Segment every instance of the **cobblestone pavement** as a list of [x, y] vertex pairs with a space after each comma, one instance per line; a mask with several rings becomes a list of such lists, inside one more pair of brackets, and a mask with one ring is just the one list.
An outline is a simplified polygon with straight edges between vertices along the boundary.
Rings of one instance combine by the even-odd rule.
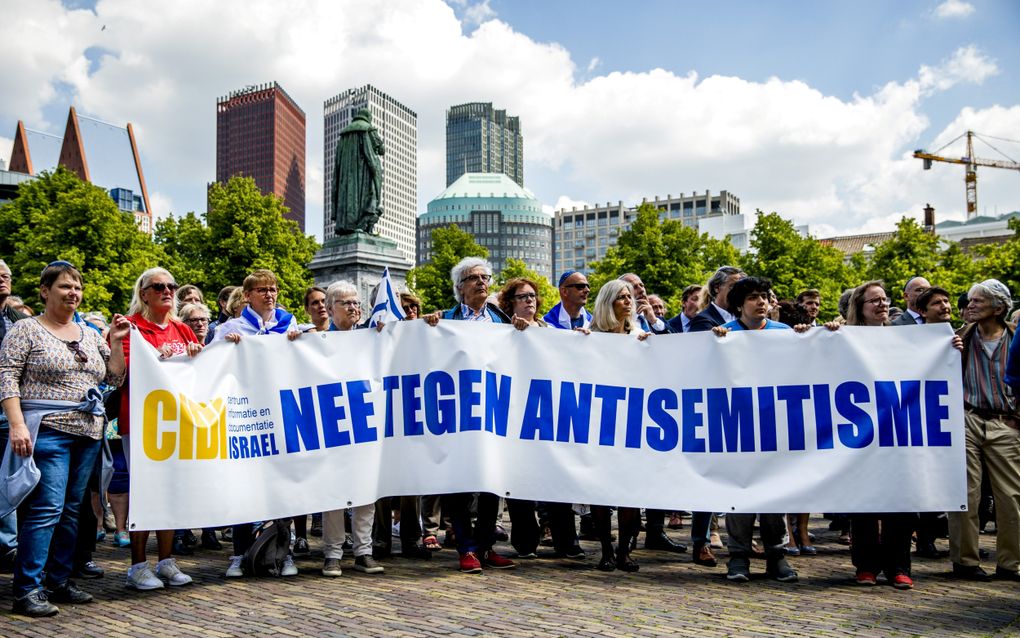
[[[887, 586], [861, 588], [853, 583], [849, 553], [821, 518], [812, 518], [811, 529], [817, 536], [818, 556], [790, 558], [802, 580], [786, 585], [765, 579], [763, 562], [753, 561], [754, 580], [743, 585], [726, 582], [724, 560], [714, 570], [693, 565], [690, 555], [639, 550], [633, 555], [642, 567], [637, 574], [597, 572], [597, 544], [583, 543], [592, 556], [583, 564], [549, 557], [519, 562], [517, 569], [464, 576], [456, 570], [456, 552], [446, 549], [429, 561], [386, 559], [386, 574], [370, 576], [353, 571], [353, 558], [345, 556], [343, 577], [330, 579], [319, 576], [322, 557], [318, 539], [312, 539], [313, 556], [299, 560], [300, 576], [293, 578], [223, 579], [229, 551], [198, 550], [196, 556], [178, 559], [183, 569], [194, 577], [195, 584], [178, 589], [139, 593], [123, 589], [129, 553], [104, 543], [95, 558], [107, 571], [106, 578], [81, 583], [98, 601], [78, 608], [63, 604], [60, 615], [49, 619], [28, 619], [10, 614], [9, 575], [0, 576], [0, 636], [103, 636], [112, 638], [142, 636], [386, 636], [611, 636], [795, 636], [799, 637], [978, 636], [1020, 635], [1020, 584], [998, 581], [987, 583], [959, 582], [948, 577], [949, 561], [914, 559], [915, 590], [899, 591]], [[685, 543], [690, 532], [686, 528], [670, 534]], [[993, 549], [993, 537], [981, 537], [984, 548]], [[508, 555], [514, 555], [509, 545], [498, 545]], [[994, 569], [994, 554], [984, 567]]]

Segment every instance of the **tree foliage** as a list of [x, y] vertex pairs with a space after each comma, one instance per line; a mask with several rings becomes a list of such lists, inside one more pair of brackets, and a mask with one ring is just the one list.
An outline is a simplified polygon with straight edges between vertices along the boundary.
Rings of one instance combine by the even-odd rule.
[[225, 184], [215, 184], [210, 187], [205, 224], [192, 212], [178, 219], [168, 218], [157, 223], [154, 241], [166, 251], [169, 268], [179, 283], [197, 284], [212, 299], [222, 286], [239, 284], [254, 269], [265, 268], [275, 272], [280, 282], [279, 304], [295, 311], [300, 310], [305, 289], [314, 282], [308, 265], [319, 246], [313, 237], [305, 235], [294, 221], [283, 218], [287, 209], [275, 195], [262, 195], [252, 178], [234, 177]]
[[432, 231], [432, 253], [430, 262], [410, 270], [407, 279], [408, 287], [421, 299], [423, 311], [428, 312], [433, 310], [450, 308], [456, 304], [450, 278], [451, 269], [464, 257], [473, 256], [487, 259], [489, 255], [488, 250], [475, 242], [471, 234], [464, 231], [454, 224], [450, 224], [447, 228], [437, 228]]
[[823, 244], [811, 237], [804, 237], [796, 230], [792, 222], [784, 219], [774, 212], [767, 214], [758, 211], [756, 223], [751, 232], [750, 251], [742, 257], [741, 262], [746, 273], [770, 278], [778, 298], [794, 299], [803, 290], [815, 288], [821, 293], [822, 304], [820, 315], [824, 320], [838, 315], [838, 300], [843, 291], [860, 283], [860, 271], [853, 265], [845, 262], [843, 253], [837, 249]]
[[14, 294], [23, 297], [29, 304], [37, 305], [39, 276], [46, 264], [59, 259], [68, 260], [81, 271], [84, 279], [84, 295], [81, 310], [99, 310], [107, 315], [125, 311], [129, 304], [135, 279], [145, 269], [162, 263], [164, 255], [137, 226], [133, 214], [120, 211], [106, 190], [80, 180], [74, 173], [60, 166], [54, 173], [43, 172], [38, 179], [20, 184], [18, 198], [0, 207], [0, 254], [12, 269]]
[[616, 245], [609, 248], [604, 258], [592, 264], [593, 272], [589, 279], [593, 289], [592, 300], [603, 283], [628, 272], [634, 272], [640, 276], [650, 294], [659, 294], [667, 304], [669, 315], [680, 311], [682, 289], [693, 283], [702, 283], [720, 266], [738, 264], [739, 254], [729, 241], [712, 239], [706, 234], [702, 234], [676, 220], [660, 220], [659, 213], [652, 204], [644, 203], [637, 209], [636, 216], [629, 229], [621, 233]]
[[984, 245], [976, 247], [975, 252], [982, 260], [978, 263], [982, 278], [995, 278], [1007, 285], [1016, 297], [1020, 297], [1020, 216], [1009, 219], [1009, 228], [1015, 232], [1005, 243], [998, 245]]

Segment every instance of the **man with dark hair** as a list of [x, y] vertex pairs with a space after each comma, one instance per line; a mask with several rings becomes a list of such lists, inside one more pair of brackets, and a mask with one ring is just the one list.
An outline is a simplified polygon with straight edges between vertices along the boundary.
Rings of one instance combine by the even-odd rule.
[[906, 308], [900, 316], [891, 321], [891, 325], [917, 325], [925, 322], [917, 307], [917, 298], [926, 290], [932, 286], [926, 278], [920, 276], [910, 277], [905, 285], [903, 294]]
[[681, 312], [670, 319], [667, 323], [670, 329], [674, 333], [683, 333], [689, 331], [690, 324], [694, 317], [696, 317], [699, 311], [700, 294], [703, 290], [702, 286], [694, 284], [686, 287], [682, 292], [682, 305]]
[[1020, 506], [1020, 461], [1017, 454], [1017, 431], [1020, 427], [1020, 407], [1005, 381], [1008, 355], [1015, 332], [1004, 320], [1013, 302], [1009, 289], [998, 280], [990, 279], [973, 286], [969, 291], [968, 318], [971, 322], [958, 331], [963, 343], [963, 388], [968, 505], [967, 511], [949, 513], [950, 550], [954, 577], [974, 580], [990, 580], [989, 576], [980, 566], [978, 526], [982, 478], [987, 472], [996, 504], [996, 575], [1005, 580], [1020, 581]]
[[585, 275], [579, 271], [567, 270], [561, 276], [558, 283], [560, 298], [560, 302], [553, 306], [542, 319], [551, 326], [560, 329], [571, 329], [586, 328], [591, 324], [592, 316], [584, 307], [590, 293], [590, 286]]
[[950, 294], [945, 289], [938, 287], [930, 287], [918, 296], [915, 303], [918, 312], [922, 318], [924, 323], [948, 323], [951, 319], [951, 314], [952, 304], [950, 300]]
[[819, 313], [821, 302], [821, 297], [820, 292], [816, 289], [808, 289], [801, 292], [796, 299], [796, 304], [804, 309], [809, 318], [809, 324], [813, 326], [819, 325], [817, 318]]

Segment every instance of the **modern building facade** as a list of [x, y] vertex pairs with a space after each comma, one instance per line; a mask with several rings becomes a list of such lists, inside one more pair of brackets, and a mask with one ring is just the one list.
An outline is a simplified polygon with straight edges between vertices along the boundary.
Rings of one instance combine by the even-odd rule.
[[547, 279], [552, 280], [552, 217], [542, 210], [542, 206], [532, 193], [502, 173], [467, 173], [459, 178], [428, 204], [427, 211], [417, 219], [418, 266], [431, 261], [432, 231], [454, 224], [472, 235], [476, 242], [489, 250], [489, 259], [497, 276], [508, 258], [520, 259], [531, 269]]
[[412, 264], [415, 260], [415, 222], [417, 214], [417, 113], [369, 84], [359, 88], [350, 89], [324, 102], [324, 238], [327, 242], [335, 236], [331, 197], [336, 146], [341, 130], [348, 125], [359, 110], [368, 109], [384, 143], [385, 151], [381, 158], [382, 172], [382, 186], [381, 205], [384, 213], [375, 227], [380, 235], [396, 242], [399, 249]]
[[447, 156], [447, 186], [451, 185], [464, 173], [504, 173], [520, 186], [524, 187], [523, 142], [519, 117], [507, 115], [505, 110], [493, 109], [492, 103], [476, 103], [453, 106], [447, 112], [446, 142]]
[[44, 171], [53, 171], [60, 165], [73, 172], [81, 179], [108, 191], [121, 210], [132, 214], [140, 230], [149, 234], [153, 232], [153, 217], [132, 124], [120, 127], [89, 117], [77, 114], [75, 108], [71, 106], [63, 137], [28, 129], [20, 120], [17, 124], [6, 183], [11, 185], [25, 181], [25, 176], [33, 177]]
[[279, 84], [273, 83], [256, 85], [235, 91], [217, 100], [217, 126], [216, 181], [224, 183], [234, 176], [252, 177], [262, 193], [277, 195], [289, 210], [286, 217], [298, 223], [301, 232], [305, 232], [305, 196], [306, 118], [304, 112]]
[[[554, 269], [558, 273], [569, 269], [591, 273], [590, 263], [603, 258], [610, 246], [615, 245], [620, 234], [629, 228], [638, 207], [627, 207], [620, 201], [602, 206], [562, 209], [555, 212], [554, 230], [555, 234]], [[642, 204], [650, 203], [659, 210], [660, 219], [672, 219], [699, 230], [701, 225], [711, 226], [711, 235], [721, 239], [728, 235], [735, 237], [743, 227], [743, 217], [740, 213], [740, 200], [727, 190], [714, 196], [708, 191], [689, 195], [643, 198]], [[746, 232], [742, 240], [746, 246]]]

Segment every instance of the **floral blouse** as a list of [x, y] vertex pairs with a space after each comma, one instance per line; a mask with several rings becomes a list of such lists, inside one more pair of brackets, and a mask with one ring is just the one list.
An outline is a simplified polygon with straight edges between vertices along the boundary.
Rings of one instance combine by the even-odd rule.
[[[53, 335], [34, 317], [16, 322], [7, 334], [0, 348], [0, 401], [14, 397], [26, 400], [55, 400], [81, 402], [88, 390], [104, 382], [112, 386], [120, 386], [125, 375], [114, 375], [108, 369], [107, 364], [111, 354], [109, 346], [94, 329], [81, 325], [80, 350], [88, 356], [86, 362], [79, 362], [66, 342]], [[43, 418], [42, 425], [71, 434], [100, 439], [103, 433], [103, 418], [78, 411], [51, 414]]]

